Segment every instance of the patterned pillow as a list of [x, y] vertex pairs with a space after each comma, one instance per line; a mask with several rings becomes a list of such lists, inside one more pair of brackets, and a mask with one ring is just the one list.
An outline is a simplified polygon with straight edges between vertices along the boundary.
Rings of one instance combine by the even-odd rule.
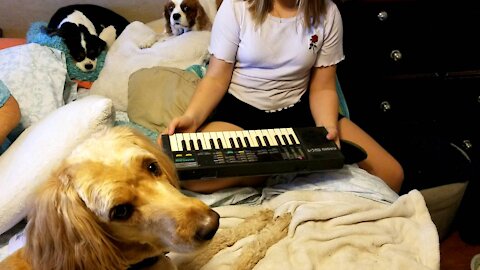
[[71, 85], [64, 91], [65, 87], [69, 81], [67, 73], [64, 54], [58, 50], [32, 43], [0, 50], [0, 78], [16, 99], [19, 104], [22, 115], [20, 126], [24, 129], [43, 118], [48, 114], [66, 103], [71, 97], [72, 90]]

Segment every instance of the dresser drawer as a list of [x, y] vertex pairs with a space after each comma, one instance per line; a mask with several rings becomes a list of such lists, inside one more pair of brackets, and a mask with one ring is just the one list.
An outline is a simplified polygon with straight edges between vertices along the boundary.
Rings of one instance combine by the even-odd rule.
[[441, 76], [434, 74], [419, 74], [408, 76], [397, 76], [393, 78], [372, 79], [358, 76], [349, 76], [345, 77], [340, 72], [339, 77], [350, 111], [352, 120], [370, 132], [381, 131], [391, 125], [402, 126], [406, 128], [441, 129], [442, 134], [454, 137], [464, 138], [473, 135], [478, 138], [478, 131], [474, 130], [474, 121], [480, 117], [480, 70], [477, 76], [461, 76], [457, 73], [453, 78], [445, 75]]
[[344, 23], [344, 45], [348, 66], [353, 69], [368, 65], [370, 71], [379, 76], [408, 73], [424, 73], [437, 72], [442, 73], [450, 71], [469, 69], [478, 69], [480, 65], [480, 43], [472, 30], [480, 26], [480, 4], [460, 1], [455, 3], [443, 1], [359, 1], [351, 0], [339, 5]]

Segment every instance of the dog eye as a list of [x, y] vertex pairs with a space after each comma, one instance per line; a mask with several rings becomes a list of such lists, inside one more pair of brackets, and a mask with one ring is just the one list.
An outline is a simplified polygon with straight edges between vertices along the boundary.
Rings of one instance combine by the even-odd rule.
[[161, 173], [159, 166], [157, 162], [150, 162], [149, 164], [148, 162], [146, 169], [147, 167], [147, 170], [155, 176], [159, 176]]
[[188, 6], [183, 6], [182, 9], [185, 13], [186, 12], [190, 9]]
[[85, 54], [84, 52], [79, 52], [74, 58], [75, 61], [80, 62], [84, 60], [86, 55]]
[[116, 206], [111, 209], [109, 215], [111, 220], [126, 220], [129, 218], [130, 218], [133, 213], [133, 205], [129, 204], [121, 204]]

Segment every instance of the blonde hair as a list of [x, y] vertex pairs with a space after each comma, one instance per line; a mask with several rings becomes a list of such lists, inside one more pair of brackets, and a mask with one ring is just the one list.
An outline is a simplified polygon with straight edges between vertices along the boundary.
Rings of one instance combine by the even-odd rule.
[[[320, 16], [326, 13], [326, 0], [297, 0], [298, 11], [304, 14], [304, 24], [307, 29], [313, 27], [317, 27], [320, 23]], [[249, 5], [249, 10], [251, 13], [255, 23], [258, 26], [264, 22], [269, 12], [272, 11], [273, 7], [274, 0], [245, 0]]]

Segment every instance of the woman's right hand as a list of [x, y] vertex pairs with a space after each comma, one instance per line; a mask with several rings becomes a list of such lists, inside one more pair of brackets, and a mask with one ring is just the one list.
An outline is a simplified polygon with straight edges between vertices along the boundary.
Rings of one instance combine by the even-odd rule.
[[[168, 126], [162, 134], [171, 135], [175, 133], [196, 132], [197, 128], [195, 124], [195, 120], [191, 117], [187, 115], [182, 115], [182, 116], [174, 118], [169, 124]], [[162, 146], [161, 137], [163, 136], [158, 136], [157, 139], [157, 143]]]
[[196, 132], [197, 128], [196, 122], [194, 118], [188, 115], [184, 115], [175, 118], [171, 121], [166, 130], [166, 134], [171, 135], [175, 133]]

